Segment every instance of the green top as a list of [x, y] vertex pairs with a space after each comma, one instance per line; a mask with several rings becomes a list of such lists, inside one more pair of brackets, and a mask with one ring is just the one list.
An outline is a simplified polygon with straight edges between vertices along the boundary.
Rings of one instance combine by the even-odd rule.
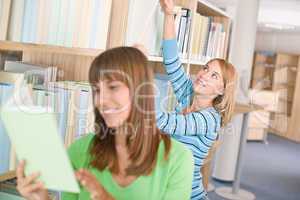
[[[102, 171], [88, 166], [90, 157], [89, 152], [89, 146], [94, 138], [94, 134], [89, 134], [74, 142], [70, 147], [68, 151], [72, 164], [75, 170], [82, 168], [86, 168], [96, 176], [106, 190], [117, 200], [186, 200], [190, 199], [192, 185], [193, 169], [193, 160], [192, 153], [180, 143], [172, 139], [171, 140], [171, 148], [168, 161], [164, 161], [164, 154], [165, 150], [163, 141], [160, 142], [156, 167], [149, 176], [141, 176], [129, 185], [125, 187], [119, 186], [114, 180], [110, 171], [106, 169]], [[65, 193], [62, 194], [62, 200], [86, 200], [90, 199], [90, 194], [81, 186], [79, 194]]]

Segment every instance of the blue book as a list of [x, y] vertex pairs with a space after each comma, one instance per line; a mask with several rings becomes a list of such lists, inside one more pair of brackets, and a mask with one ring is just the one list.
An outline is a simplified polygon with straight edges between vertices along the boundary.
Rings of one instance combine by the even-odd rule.
[[57, 36], [59, 28], [60, 16], [60, 5], [62, 1], [58, 0], [52, 0], [51, 3], [52, 8], [51, 11], [49, 23], [49, 31], [47, 44], [53, 45], [57, 45]]
[[81, 136], [85, 134], [86, 134], [87, 116], [89, 104], [89, 91], [86, 89], [80, 89], [80, 95], [75, 98], [78, 98], [79, 105], [76, 106], [76, 139]]
[[57, 96], [58, 106], [58, 129], [60, 130], [58, 130], [64, 142], [66, 134], [67, 129], [68, 113], [68, 108], [70, 96], [70, 94], [67, 89], [61, 88], [57, 88], [58, 92], [57, 91], [58, 98]]
[[[0, 117], [0, 161], [0, 174], [2, 174], [8, 171], [9, 171], [9, 167], [10, 155], [11, 145], [10, 140], [6, 132], [6, 130], [2, 121]], [[3, 84], [0, 83], [0, 107], [1, 107], [6, 103], [9, 98], [13, 93], [14, 86], [13, 85]]]
[[32, 10], [31, 8], [32, 0], [25, 0], [24, 5], [24, 13], [22, 27], [22, 34], [21, 41], [24, 42], [30, 42], [30, 27], [31, 27], [30, 23]]

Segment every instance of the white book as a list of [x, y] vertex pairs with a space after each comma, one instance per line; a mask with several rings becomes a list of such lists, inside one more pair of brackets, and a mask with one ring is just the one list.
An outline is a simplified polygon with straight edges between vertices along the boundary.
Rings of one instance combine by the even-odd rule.
[[11, 17], [9, 27], [8, 39], [12, 41], [20, 42], [21, 41], [22, 29], [23, 18], [24, 10], [24, 1], [26, 0], [17, 0], [19, 1], [14, 1], [12, 2], [11, 13]]
[[158, 52], [155, 52], [157, 42], [156, 40], [157, 34], [160, 34], [161, 24], [160, 20], [161, 20], [160, 14], [159, 1], [157, 0], [131, 0], [129, 5], [128, 18], [127, 27], [126, 40], [125, 45], [131, 46], [136, 43], [140, 43], [145, 46], [150, 55]]
[[41, 173], [40, 180], [44, 182], [46, 188], [53, 190], [64, 191], [68, 192], [79, 193], [79, 186], [75, 178], [73, 170], [65, 149], [58, 133], [54, 113], [47, 112], [44, 108], [28, 106], [8, 106], [1, 109], [0, 114], [8, 134], [16, 149], [17, 156], [19, 160], [26, 160], [25, 173], [27, 175], [37, 171]]

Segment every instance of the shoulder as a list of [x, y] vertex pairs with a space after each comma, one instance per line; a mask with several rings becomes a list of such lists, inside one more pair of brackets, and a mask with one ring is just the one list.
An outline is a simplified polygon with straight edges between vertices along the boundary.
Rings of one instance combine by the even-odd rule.
[[75, 149], [79, 151], [84, 151], [84, 152], [88, 151], [89, 148], [95, 136], [95, 134], [91, 133], [88, 134], [74, 141], [69, 148], [71, 150]]
[[86, 167], [89, 163], [91, 156], [89, 150], [94, 138], [95, 138], [95, 134], [90, 133], [85, 136], [84, 136], [72, 143], [70, 147], [68, 149], [68, 154], [72, 163], [73, 167], [76, 169], [84, 167]]
[[218, 124], [221, 123], [221, 114], [213, 107], [209, 107], [195, 112], [192, 113], [195, 113], [210, 120], [210, 121]]

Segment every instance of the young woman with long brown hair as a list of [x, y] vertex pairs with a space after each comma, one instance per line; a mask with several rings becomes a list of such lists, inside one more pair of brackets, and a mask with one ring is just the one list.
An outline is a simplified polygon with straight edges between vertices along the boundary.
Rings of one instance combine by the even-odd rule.
[[[62, 200], [86, 199], [101, 200], [121, 199], [126, 200], [177, 200], [186, 200], [190, 198], [192, 184], [193, 160], [191, 152], [180, 143], [159, 131], [156, 127], [154, 108], [153, 75], [151, 70], [147, 66], [147, 58], [142, 52], [135, 48], [129, 47], [120, 47], [105, 51], [95, 58], [89, 72], [89, 80], [93, 88], [96, 134], [89, 134], [75, 141], [68, 150], [71, 161], [76, 173], [77, 178], [83, 186], [79, 194], [63, 193]], [[24, 176], [24, 161], [17, 168], [18, 189], [22, 196], [30, 200], [44, 200], [48, 199], [46, 190], [40, 182], [36, 182], [37, 174]]]

